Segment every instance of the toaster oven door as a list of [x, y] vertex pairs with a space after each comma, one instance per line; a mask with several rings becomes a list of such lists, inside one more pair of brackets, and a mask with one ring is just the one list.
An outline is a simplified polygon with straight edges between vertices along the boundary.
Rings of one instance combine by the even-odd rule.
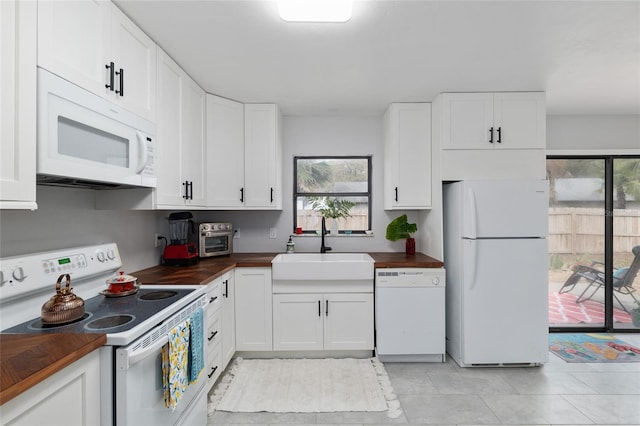
[[200, 244], [199, 251], [200, 257], [207, 257], [230, 254], [232, 251], [232, 234], [228, 232], [207, 232], [200, 235]]

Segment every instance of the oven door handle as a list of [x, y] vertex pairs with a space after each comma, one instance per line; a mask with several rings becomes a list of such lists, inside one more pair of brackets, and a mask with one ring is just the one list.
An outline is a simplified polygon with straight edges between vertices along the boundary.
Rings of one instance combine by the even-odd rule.
[[119, 370], [126, 370], [151, 354], [156, 352], [169, 341], [168, 336], [163, 336], [149, 346], [140, 350], [131, 351], [124, 349], [117, 350], [117, 354], [116, 365]]

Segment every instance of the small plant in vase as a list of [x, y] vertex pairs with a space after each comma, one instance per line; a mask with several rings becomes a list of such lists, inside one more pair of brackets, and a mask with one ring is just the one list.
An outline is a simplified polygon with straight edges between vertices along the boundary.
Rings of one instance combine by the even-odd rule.
[[338, 220], [342, 218], [346, 218], [351, 216], [350, 213], [351, 208], [355, 206], [354, 202], [348, 200], [328, 197], [310, 197], [309, 200], [312, 208], [327, 219], [331, 219], [331, 234], [336, 235], [338, 234]]
[[386, 240], [395, 241], [402, 239], [406, 239], [406, 254], [411, 255], [415, 254], [415, 239], [410, 236], [417, 231], [417, 225], [414, 223], [408, 223], [408, 219], [406, 214], [405, 214], [396, 218], [389, 223], [386, 230]]

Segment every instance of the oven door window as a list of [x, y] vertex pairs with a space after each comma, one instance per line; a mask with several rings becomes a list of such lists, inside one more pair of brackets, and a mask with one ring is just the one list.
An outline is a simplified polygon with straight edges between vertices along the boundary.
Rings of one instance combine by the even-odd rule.
[[225, 234], [226, 235], [220, 235], [210, 236], [204, 237], [204, 249], [205, 253], [212, 253], [223, 252], [228, 251], [229, 247], [229, 235]]

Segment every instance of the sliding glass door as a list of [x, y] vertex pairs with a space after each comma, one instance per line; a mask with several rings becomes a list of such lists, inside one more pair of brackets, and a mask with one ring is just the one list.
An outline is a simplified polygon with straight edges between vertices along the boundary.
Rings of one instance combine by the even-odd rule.
[[549, 323], [551, 330], [571, 329], [611, 331], [640, 329], [640, 325], [633, 325], [633, 314], [640, 292], [640, 177], [640, 158], [604, 157], [548, 157], [547, 170], [550, 185], [549, 212]]
[[[612, 282], [613, 328], [629, 328], [640, 329], [640, 193], [640, 159], [622, 158], [615, 158], [613, 162], [613, 238], [612, 243], [613, 253]], [[633, 321], [634, 309], [638, 309], [635, 322]]]

